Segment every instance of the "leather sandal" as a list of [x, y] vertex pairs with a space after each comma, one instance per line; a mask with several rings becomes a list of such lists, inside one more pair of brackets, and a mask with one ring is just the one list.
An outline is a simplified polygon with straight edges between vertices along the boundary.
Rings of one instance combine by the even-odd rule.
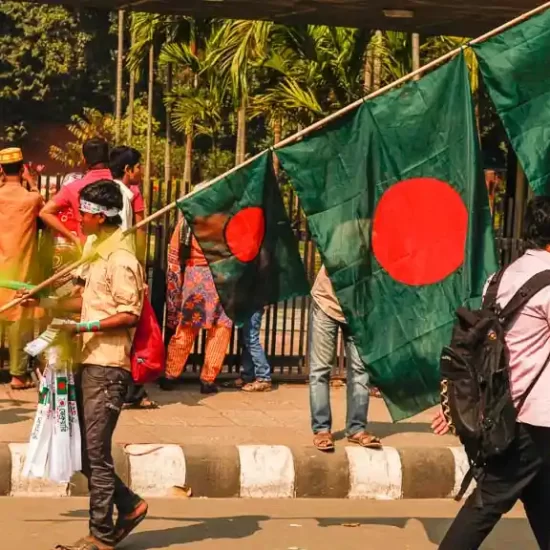
[[381, 449], [382, 445], [381, 440], [377, 437], [365, 431], [348, 436], [347, 440], [351, 443], [358, 445], [364, 448], [375, 449]]
[[81, 539], [72, 545], [56, 545], [53, 550], [115, 550], [114, 546], [103, 543], [94, 537], [90, 535]]
[[119, 544], [123, 540], [146, 518], [148, 511], [148, 505], [145, 500], [141, 500], [134, 509], [132, 513], [123, 516], [119, 516], [115, 528], [115, 536], [116, 544]]
[[329, 432], [319, 432], [314, 435], [313, 443], [315, 447], [319, 450], [323, 452], [333, 452], [335, 449], [334, 440], [332, 434]]

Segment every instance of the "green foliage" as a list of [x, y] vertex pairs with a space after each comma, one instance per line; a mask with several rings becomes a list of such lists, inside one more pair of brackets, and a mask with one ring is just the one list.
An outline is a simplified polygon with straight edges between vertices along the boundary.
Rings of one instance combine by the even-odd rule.
[[111, 49], [115, 38], [109, 34], [109, 16], [107, 12], [84, 10], [4, 0], [0, 2], [0, 143], [22, 143], [28, 135], [32, 135], [35, 126], [47, 122], [66, 122], [68, 108], [73, 112], [88, 106], [104, 110], [110, 108], [114, 66], [111, 57]]
[[[71, 169], [80, 165], [82, 160], [81, 156], [82, 144], [88, 139], [95, 137], [101, 137], [114, 144], [115, 130], [115, 117], [111, 114], [105, 114], [95, 109], [86, 108], [83, 115], [72, 115], [72, 122], [67, 128], [74, 137], [74, 141], [68, 142], [62, 148], [55, 146], [50, 147], [50, 157]], [[132, 145], [145, 155], [147, 128], [147, 109], [145, 100], [141, 98], [134, 103], [133, 136]], [[159, 136], [160, 125], [157, 120], [153, 120], [152, 171], [152, 176], [162, 178], [164, 174], [164, 159], [166, 140]], [[177, 160], [183, 160], [184, 152], [183, 147], [172, 145], [172, 156]], [[129, 118], [125, 116], [122, 122], [123, 136], [126, 132]]]

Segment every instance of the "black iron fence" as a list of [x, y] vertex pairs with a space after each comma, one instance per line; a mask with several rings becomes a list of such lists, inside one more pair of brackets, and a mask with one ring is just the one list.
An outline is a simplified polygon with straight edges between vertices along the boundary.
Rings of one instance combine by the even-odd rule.
[[[261, 333], [263, 344], [272, 366], [274, 377], [284, 380], [305, 380], [308, 374], [306, 358], [307, 354], [310, 297], [289, 300], [266, 308]], [[495, 233], [502, 265], [506, 265], [518, 257], [523, 251], [522, 241], [516, 237], [519, 233], [526, 190], [517, 191], [514, 179], [505, 183], [504, 173], [499, 173], [496, 178], [498, 183], [489, 188]], [[152, 303], [158, 318], [164, 327], [165, 311], [166, 252], [170, 238], [178, 220], [179, 211], [173, 210], [147, 226], [147, 274]], [[297, 197], [292, 189], [285, 189], [285, 202], [291, 223], [299, 242], [301, 253], [309, 280], [313, 282], [320, 265], [320, 258], [310, 234]], [[152, 212], [156, 211], [187, 192], [180, 180], [173, 180], [164, 185], [152, 180], [146, 193]], [[234, 329], [223, 373], [227, 377], [239, 372], [242, 341], [239, 329]], [[196, 378], [200, 372], [205, 345], [205, 334], [201, 333], [182, 376]], [[39, 180], [41, 192], [46, 200], [52, 197], [60, 187], [61, 177], [43, 177]], [[342, 342], [340, 342], [333, 372], [334, 377], [345, 377], [345, 362]], [[3, 368], [8, 359], [5, 331], [2, 327], [0, 346], [0, 361]], [[167, 329], [164, 334], [167, 342], [171, 335]]]

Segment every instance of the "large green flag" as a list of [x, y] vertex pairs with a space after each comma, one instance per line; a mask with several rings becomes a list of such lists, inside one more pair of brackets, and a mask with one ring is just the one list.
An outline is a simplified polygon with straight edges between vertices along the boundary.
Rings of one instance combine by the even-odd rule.
[[209, 264], [220, 299], [228, 316], [241, 325], [264, 306], [295, 297], [306, 295], [309, 291], [309, 285], [299, 253], [298, 245], [291, 228], [273, 171], [271, 153], [267, 152], [248, 165], [210, 186], [200, 190], [190, 197], [181, 199], [178, 204], [191, 228]]
[[282, 149], [277, 153], [301, 200], [314, 236], [362, 358], [377, 385], [382, 391], [395, 421], [424, 410], [437, 402], [439, 383], [438, 361], [442, 346], [448, 344], [456, 308], [464, 304], [478, 305], [486, 277], [496, 269], [494, 243], [486, 190], [479, 162], [479, 150], [467, 70], [463, 57], [459, 57], [418, 81], [363, 104], [360, 109], [299, 143]]
[[537, 194], [548, 194], [550, 190], [550, 157], [548, 150], [550, 139], [550, 9], [474, 47], [478, 58], [483, 78], [487, 88], [533, 190]]

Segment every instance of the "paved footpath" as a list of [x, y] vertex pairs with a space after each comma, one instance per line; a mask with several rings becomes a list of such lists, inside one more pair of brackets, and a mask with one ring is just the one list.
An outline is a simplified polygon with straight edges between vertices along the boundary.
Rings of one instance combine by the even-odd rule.
[[[182, 550], [188, 548], [195, 550], [330, 550], [337, 548], [348, 550], [376, 550], [387, 548], [394, 550], [435, 550], [458, 507], [455, 502], [434, 500], [385, 502], [326, 500], [267, 500], [261, 501], [239, 500], [216, 500], [160, 499], [150, 501], [150, 517], [119, 548], [129, 550]], [[71, 543], [87, 532], [86, 503], [84, 499], [7, 499], [0, 499], [0, 534], [2, 548], [24, 550], [49, 550], [59, 543]], [[486, 550], [509, 549], [535, 550], [536, 546], [522, 511], [519, 507], [503, 520], [482, 548]]]
[[[383, 499], [449, 498], [456, 494], [467, 469], [467, 458], [454, 436], [439, 438], [431, 433], [430, 424], [434, 411], [427, 411], [405, 422], [393, 424], [382, 399], [372, 399], [369, 415], [369, 429], [383, 439], [384, 450], [362, 449], [347, 442], [344, 433], [346, 387], [334, 387], [332, 393], [333, 414], [337, 451], [331, 455], [313, 449], [310, 428], [308, 387], [303, 385], [281, 385], [272, 393], [255, 394], [226, 390], [214, 396], [201, 396], [196, 385], [188, 385], [168, 394], [151, 387], [150, 395], [162, 405], [157, 411], [127, 410], [123, 412], [115, 435], [116, 445], [114, 452], [115, 466], [120, 476], [146, 496], [169, 497], [182, 486], [191, 487], [195, 497], [226, 498], [318, 498]], [[23, 496], [83, 496], [87, 494], [86, 484], [77, 476], [68, 484], [43, 484], [28, 480], [22, 474], [37, 398], [36, 391], [13, 392], [4, 384], [0, 389], [0, 495]]]
[[[174, 392], [163, 392], [152, 386], [150, 390], [150, 396], [162, 405], [160, 409], [152, 411], [124, 410], [115, 437], [117, 442], [125, 444], [134, 443], [146, 443], [188, 445], [311, 445], [309, 402], [307, 385], [281, 385], [273, 392], [262, 394], [248, 394], [234, 390], [224, 390], [214, 396], [204, 396], [199, 393], [197, 385], [184, 385]], [[458, 445], [454, 437], [438, 437], [431, 434], [430, 427], [433, 411], [427, 411], [407, 421], [396, 424], [392, 423], [383, 399], [371, 399], [369, 418], [369, 429], [383, 439], [385, 445], [396, 447], [435, 447]], [[35, 391], [14, 392], [4, 383], [0, 388], [0, 442], [27, 442], [31, 430], [37, 396]], [[346, 386], [332, 388], [332, 408], [336, 438], [344, 439]]]

